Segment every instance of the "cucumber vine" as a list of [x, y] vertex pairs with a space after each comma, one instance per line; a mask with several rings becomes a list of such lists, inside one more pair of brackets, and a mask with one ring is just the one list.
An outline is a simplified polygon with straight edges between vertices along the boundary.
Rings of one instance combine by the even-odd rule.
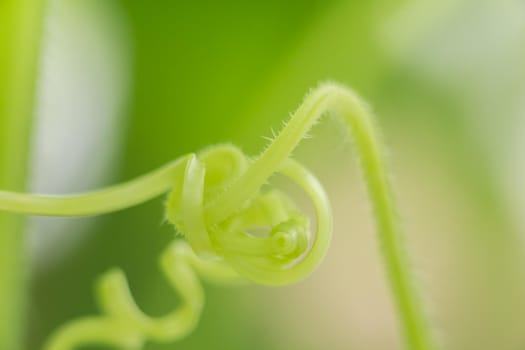
[[[160, 257], [160, 267], [172, 287], [180, 295], [181, 303], [177, 309], [160, 318], [152, 318], [143, 313], [133, 300], [122, 270], [114, 269], [104, 274], [98, 283], [97, 294], [101, 315], [79, 318], [60, 327], [47, 341], [44, 350], [66, 350], [89, 344], [103, 344], [125, 349], [141, 349], [146, 341], [173, 342], [190, 334], [197, 324], [204, 305], [204, 293], [197, 275], [213, 282], [235, 283], [246, 280], [265, 285], [286, 285], [306, 278], [320, 263], [328, 248], [332, 232], [332, 216], [329, 201], [320, 183], [305, 167], [291, 158], [291, 153], [323, 115], [332, 113], [341, 118], [352, 137], [357, 150], [370, 197], [383, 259], [406, 348], [412, 350], [433, 350], [437, 347], [418, 295], [404, 245], [402, 233], [385, 164], [383, 147], [368, 106], [351, 89], [332, 83], [325, 83], [310, 92], [296, 112], [260, 156], [251, 159], [236, 147], [228, 144], [212, 146], [197, 154], [188, 154], [159, 169], [132, 181], [90, 193], [66, 196], [47, 196], [0, 191], [0, 210], [32, 215], [79, 216], [107, 213], [136, 205], [167, 192], [166, 217], [187, 240], [176, 239]], [[274, 173], [282, 173], [303, 188], [313, 202], [317, 218], [315, 234], [310, 234], [310, 220], [284, 192], [266, 185]], [[265, 233], [254, 233], [259, 228], [268, 229]]]

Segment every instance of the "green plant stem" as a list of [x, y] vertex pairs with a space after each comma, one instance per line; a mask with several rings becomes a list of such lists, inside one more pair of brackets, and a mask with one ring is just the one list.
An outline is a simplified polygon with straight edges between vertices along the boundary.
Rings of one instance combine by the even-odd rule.
[[[0, 187], [15, 190], [23, 190], [27, 172], [31, 121], [34, 109], [35, 91], [44, 2], [40, 0], [1, 0], [0, 5]], [[0, 348], [15, 350], [21, 348], [21, 340], [23, 317], [25, 310], [25, 285], [26, 271], [23, 226], [23, 218], [0, 212]]]
[[[331, 214], [328, 201], [319, 183], [304, 168], [290, 159], [292, 152], [320, 118], [327, 113], [333, 113], [341, 118], [353, 139], [360, 159], [372, 204], [385, 270], [388, 278], [407, 350], [433, 350], [437, 348], [414, 282], [414, 277], [404, 245], [403, 234], [397, 213], [384, 155], [384, 148], [374, 124], [373, 116], [368, 107], [356, 94], [344, 87], [330, 83], [322, 85], [309, 94], [303, 103], [268, 148], [256, 159], [223, 191], [207, 203], [203, 199], [205, 167], [200, 165], [195, 156], [183, 157], [167, 166], [133, 181], [96, 192], [66, 197], [35, 196], [8, 192], [0, 192], [0, 209], [29, 213], [38, 213], [46, 215], [78, 215], [99, 213], [121, 209], [148, 199], [171, 188], [173, 192], [182, 195], [182, 202], [173, 198], [169, 200], [168, 211], [183, 210], [183, 226], [188, 226], [187, 236], [197, 231], [201, 235], [221, 236], [214, 231], [227, 219], [240, 214], [247, 201], [251, 200], [274, 173], [281, 172], [290, 177], [307, 190], [314, 203], [318, 218], [318, 229], [315, 242], [306, 257], [292, 267], [284, 268], [278, 261], [257, 259], [251, 260], [245, 256], [224, 255], [225, 259], [242, 275], [260, 283], [276, 285], [291, 283], [303, 278], [317, 266], [325, 253], [331, 234]], [[55, 344], [81, 343], [93, 337], [88, 334], [85, 340], [85, 322], [58, 336]], [[231, 156], [240, 153], [227, 147], [221, 152], [215, 153], [220, 160], [209, 164], [222, 164], [228, 158], [224, 152], [228, 148]], [[206, 250], [208, 244], [198, 236], [192, 241]], [[137, 343], [143, 342], [145, 333], [133, 332], [138, 334]], [[218, 173], [208, 178], [215, 182], [224, 174]], [[236, 248], [254, 248], [245, 242]], [[183, 167], [185, 171], [184, 188], [181, 183]], [[177, 225], [178, 215], [169, 215]], [[87, 328], [93, 329], [92, 319]], [[291, 230], [299, 230], [297, 224]], [[190, 214], [184, 211], [189, 208]]]
[[36, 195], [6, 191], [0, 191], [0, 211], [48, 216], [86, 216], [111, 212], [134, 206], [167, 192], [174, 186], [175, 181], [181, 178], [189, 156], [184, 156], [158, 169], [136, 179], [100, 190], [92, 192], [66, 196]]
[[299, 143], [324, 114], [333, 113], [342, 119], [354, 141], [361, 163], [371, 200], [385, 269], [388, 278], [407, 350], [428, 350], [438, 348], [433, 339], [431, 328], [421, 304], [419, 295], [414, 283], [414, 277], [404, 245], [404, 239], [398, 216], [385, 162], [384, 148], [374, 125], [373, 116], [367, 105], [349, 89], [332, 83], [322, 85], [307, 96], [305, 100], [273, 142], [247, 170], [238, 181], [206, 208], [207, 222], [211, 224], [221, 221], [239, 205], [250, 198], [268, 179], [275, 171], [281, 168]]
[[[322, 186], [308, 170], [293, 160], [288, 160], [282, 172], [306, 191], [315, 206], [317, 218], [317, 227], [315, 240], [305, 257], [289, 268], [290, 260], [282, 260], [299, 248], [297, 255], [292, 255], [294, 261], [303, 254], [309, 243], [298, 245], [300, 233], [297, 221], [302, 222], [297, 213], [293, 220], [288, 220], [276, 226], [276, 234], [258, 238], [246, 236], [240, 241], [227, 239], [219, 245], [225, 259], [216, 255], [209, 259], [202, 259], [194, 253], [209, 249], [201, 240], [203, 235], [210, 239], [215, 235], [232, 237], [237, 231], [216, 231], [205, 226], [201, 220], [204, 201], [205, 184], [204, 171], [208, 170], [208, 186], [213, 183], [225, 185], [223, 175], [227, 174], [235, 178], [238, 172], [229, 169], [225, 172], [218, 171], [212, 164], [220, 164], [221, 169], [228, 161], [228, 151], [231, 159], [237, 156], [245, 157], [231, 146], [214, 146], [214, 150], [198, 159], [194, 154], [172, 163], [177, 166], [164, 168], [179, 170], [174, 172], [161, 169], [132, 182], [84, 196], [89, 199], [92, 210], [100, 203], [100, 208], [113, 209], [104, 200], [121, 202], [119, 192], [129, 199], [125, 192], [114, 189], [131, 188], [139, 193], [148, 194], [162, 182], [152, 180], [158, 178], [157, 174], [181, 175], [178, 164], [185, 165], [184, 179], [172, 177], [173, 188], [171, 201], [182, 200], [181, 211], [190, 211], [182, 214], [187, 241], [177, 240], [165, 251], [160, 260], [161, 269], [182, 302], [175, 310], [161, 317], [153, 318], [142, 312], [134, 300], [123, 272], [115, 268], [104, 275], [99, 284], [97, 299], [103, 315], [84, 317], [67, 323], [56, 331], [43, 348], [46, 350], [70, 350], [86, 344], [103, 344], [125, 349], [140, 349], [147, 341], [170, 342], [182, 339], [191, 333], [198, 323], [204, 304], [204, 292], [197, 277], [218, 283], [239, 283], [247, 278], [257, 282], [275, 285], [292, 283], [304, 278], [313, 271], [325, 255], [331, 236], [332, 219], [329, 203]], [[262, 224], [262, 218], [279, 217], [278, 223], [290, 214], [286, 204], [277, 192], [270, 192], [257, 199], [250, 214], [242, 218], [254, 224]], [[32, 203], [28, 201], [24, 204], [36, 210], [43, 210], [38, 201]], [[239, 248], [240, 255], [227, 253], [228, 249]], [[62, 199], [77, 200], [81, 198], [77, 196]], [[55, 207], [54, 212], [68, 209]], [[180, 179], [184, 181], [183, 188], [177, 189], [181, 184]], [[96, 193], [111, 194], [99, 197]], [[56, 198], [59, 204], [64, 205], [60, 198]], [[177, 209], [168, 205], [168, 211]], [[240, 265], [234, 263], [236, 259], [240, 259]], [[274, 198], [264, 204], [264, 199]]]

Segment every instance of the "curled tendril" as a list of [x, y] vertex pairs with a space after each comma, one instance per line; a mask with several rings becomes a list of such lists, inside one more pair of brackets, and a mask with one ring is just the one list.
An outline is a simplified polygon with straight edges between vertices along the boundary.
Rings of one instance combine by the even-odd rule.
[[[196, 156], [190, 156], [185, 168], [184, 179], [173, 187], [167, 202], [167, 210], [168, 220], [174, 224], [180, 232], [184, 233], [193, 250], [203, 259], [222, 259], [243, 277], [261, 284], [272, 285], [279, 285], [292, 283], [303, 278], [313, 270], [324, 256], [330, 239], [332, 228], [331, 210], [325, 192], [315, 177], [296, 161], [288, 159], [279, 171], [303, 188], [312, 200], [318, 218], [317, 230], [313, 240], [309, 233], [309, 220], [294, 204], [286, 194], [276, 189], [263, 192], [259, 191], [223, 221], [211, 224], [206, 222], [205, 217], [206, 204], [211, 202], [224, 193], [239, 179], [249, 166], [250, 162], [244, 154], [234, 146], [224, 145], [211, 148]], [[259, 228], [267, 228], [269, 233], [265, 235], [249, 234]]]
[[[161, 256], [160, 265], [165, 276], [182, 300], [181, 306], [171, 313], [161, 318], [152, 318], [144, 314], [133, 300], [123, 271], [116, 269], [105, 274], [99, 282], [98, 297], [103, 316], [83, 318], [66, 324], [51, 338], [45, 350], [63, 350], [87, 343], [103, 343], [123, 348], [140, 349], [147, 340], [162, 342], [174, 341], [187, 335], [194, 329], [204, 304], [204, 295], [196, 274], [221, 282], [234, 282], [244, 278], [263, 284], [276, 285], [290, 283], [306, 276], [320, 261], [326, 251], [331, 233], [331, 216], [328, 201], [322, 188], [313, 176], [297, 162], [288, 159], [281, 172], [303, 187], [310, 196], [318, 215], [318, 227], [314, 240], [309, 234], [307, 217], [298, 210], [291, 199], [282, 192], [275, 189], [258, 193], [239, 210], [222, 222], [212, 226], [206, 224], [204, 217], [204, 204], [221, 193], [246, 170], [249, 162], [244, 154], [232, 145], [221, 145], [212, 147], [199, 155], [190, 155], [186, 159], [182, 178], [174, 179], [174, 185], [167, 202], [167, 218], [186, 236], [188, 243], [177, 239]], [[268, 234], [257, 236], [249, 233], [250, 229], [266, 227], [270, 230]], [[303, 255], [310, 255], [309, 250], [315, 252], [312, 257], [302, 259]]]
[[[196, 154], [186, 155], [162, 168], [133, 181], [91, 193], [60, 197], [32, 195], [0, 191], [0, 210], [29, 214], [69, 216], [93, 215], [127, 208], [167, 192], [166, 217], [186, 239], [174, 241], [160, 257], [160, 267], [172, 287], [179, 295], [181, 303], [177, 309], [161, 318], [152, 318], [143, 313], [133, 300], [124, 273], [116, 268], [104, 274], [98, 284], [97, 293], [102, 315], [82, 318], [64, 325], [48, 341], [44, 350], [66, 350], [90, 343], [101, 343], [127, 349], [141, 349], [146, 341], [170, 342], [183, 338], [195, 328], [203, 308], [204, 294], [197, 275], [215, 282], [233, 283], [244, 279], [266, 285], [284, 285], [303, 279], [319, 265], [329, 245], [332, 229], [332, 217], [329, 202], [323, 188], [314, 176], [299, 163], [289, 158], [292, 152], [316, 122], [327, 112], [334, 113], [341, 118], [355, 142], [371, 198], [382, 254], [407, 348], [415, 350], [428, 350], [436, 348], [414, 286], [410, 268], [403, 247], [402, 236], [384, 162], [383, 151], [368, 108], [350, 89], [329, 83], [321, 85], [310, 93], [286, 125], [260, 156], [252, 160], [233, 145], [216, 145]], [[299, 185], [310, 197], [316, 212], [315, 234], [310, 233], [310, 220], [286, 193], [265, 185], [274, 173], [281, 173]]]

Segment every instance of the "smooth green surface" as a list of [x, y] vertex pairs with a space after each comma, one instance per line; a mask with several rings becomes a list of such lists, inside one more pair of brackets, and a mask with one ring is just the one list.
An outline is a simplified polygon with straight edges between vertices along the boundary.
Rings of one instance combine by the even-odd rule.
[[188, 155], [140, 178], [113, 187], [90, 193], [65, 196], [56, 196], [34, 195], [4, 191], [0, 191], [0, 210], [9, 212], [48, 216], [88, 216], [120, 210], [139, 204], [165, 193], [174, 186], [175, 179], [180, 178], [187, 161]]
[[[38, 62], [44, 1], [38, 0], [5, 0], [0, 3], [0, 188], [20, 191], [25, 188], [29, 158], [30, 131], [34, 112]], [[0, 216], [0, 348], [16, 350], [22, 347], [23, 322], [25, 320], [27, 289], [27, 262], [23, 218], [2, 212]]]

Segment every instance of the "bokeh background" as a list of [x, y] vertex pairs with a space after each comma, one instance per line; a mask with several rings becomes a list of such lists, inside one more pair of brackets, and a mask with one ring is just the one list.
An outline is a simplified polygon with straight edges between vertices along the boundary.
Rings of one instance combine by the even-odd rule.
[[[334, 80], [355, 88], [374, 108], [389, 149], [389, 157], [412, 261], [439, 338], [445, 349], [525, 349], [525, 183], [525, 2], [521, 0], [410, 0], [388, 1], [296, 0], [237, 1], [48, 0], [46, 10], [31, 163], [30, 191], [45, 193], [69, 193], [97, 188], [141, 175], [181, 155], [215, 143], [230, 141], [254, 156], [265, 146], [265, 140], [297, 106], [306, 92], [320, 81]], [[188, 338], [175, 344], [148, 344], [147, 349], [312, 349], [402, 349], [394, 314], [381, 266], [367, 198], [349, 138], [329, 119], [324, 120], [295, 155], [312, 169], [327, 187], [335, 213], [335, 238], [326, 261], [309, 279], [294, 286], [275, 288], [252, 286], [229, 288], [206, 285], [207, 303], [199, 328]], [[30, 285], [25, 347], [37, 350], [52, 330], [69, 319], [97, 312], [93, 295], [94, 280], [107, 269], [118, 265], [125, 270], [138, 303], [149, 314], [159, 316], [177, 306], [177, 299], [156, 267], [159, 254], [174, 237], [173, 228], [163, 222], [162, 198], [131, 209], [91, 219], [31, 218], [29, 227]]]

